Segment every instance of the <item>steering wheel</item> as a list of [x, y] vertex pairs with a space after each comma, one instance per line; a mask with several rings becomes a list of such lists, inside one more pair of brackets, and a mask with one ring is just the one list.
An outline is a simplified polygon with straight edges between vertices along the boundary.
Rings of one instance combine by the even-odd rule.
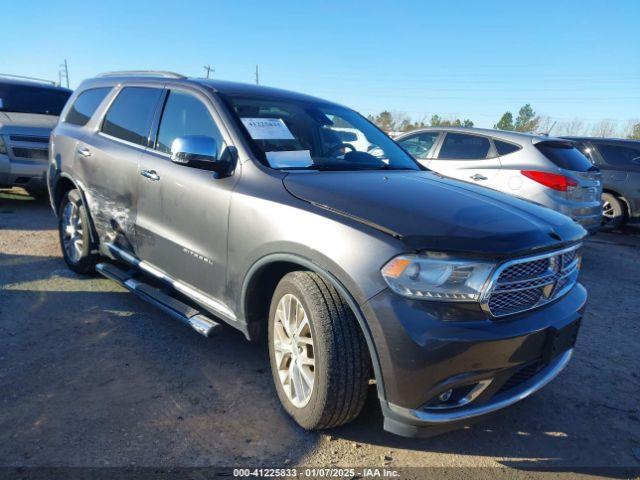
[[339, 150], [343, 148], [349, 148], [353, 151], [357, 151], [357, 150], [353, 145], [346, 143], [341, 143], [329, 148], [329, 150], [324, 154], [328, 157], [332, 156], [332, 154]]

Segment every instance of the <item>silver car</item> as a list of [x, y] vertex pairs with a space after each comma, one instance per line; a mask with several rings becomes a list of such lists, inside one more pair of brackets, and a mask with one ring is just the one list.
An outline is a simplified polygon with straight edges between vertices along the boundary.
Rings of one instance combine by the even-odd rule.
[[602, 211], [601, 198], [602, 184], [600, 171], [569, 141], [551, 137], [488, 129], [452, 128], [422, 128], [400, 136], [395, 140], [426, 167], [443, 175], [497, 190], [526, 199], [551, 208], [572, 218], [591, 233], [595, 233], [600, 228]]
[[72, 92], [67, 89], [48, 84], [44, 81], [23, 80], [10, 76], [0, 75], [0, 188], [4, 187], [21, 186], [35, 196], [46, 191], [45, 177], [48, 155], [48, 147], [50, 132], [56, 124], [61, 111]]

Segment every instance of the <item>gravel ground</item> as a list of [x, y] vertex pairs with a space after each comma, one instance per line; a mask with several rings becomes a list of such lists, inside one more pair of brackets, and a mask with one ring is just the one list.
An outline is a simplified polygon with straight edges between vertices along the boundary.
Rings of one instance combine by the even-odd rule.
[[[0, 466], [160, 467], [237, 466], [318, 466], [437, 467], [441, 477], [492, 476], [497, 470], [476, 467], [497, 467], [512, 475], [554, 471], [624, 477], [630, 474], [591, 468], [640, 467], [640, 231], [598, 235], [586, 242], [582, 280], [590, 292], [590, 301], [573, 360], [560, 377], [536, 395], [479, 424], [432, 439], [405, 439], [382, 432], [382, 417], [373, 392], [359, 420], [349, 425], [322, 433], [307, 433], [292, 423], [279, 407], [271, 381], [266, 348], [246, 342], [243, 336], [229, 328], [211, 339], [201, 337], [104, 278], [78, 276], [66, 269], [59, 250], [54, 218], [44, 200], [34, 201], [20, 190], [0, 191]], [[475, 467], [466, 471], [455, 467]]]

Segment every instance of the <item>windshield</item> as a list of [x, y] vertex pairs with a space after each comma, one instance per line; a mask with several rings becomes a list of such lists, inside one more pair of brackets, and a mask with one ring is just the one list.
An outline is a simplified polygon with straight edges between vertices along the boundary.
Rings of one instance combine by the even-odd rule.
[[333, 105], [306, 101], [226, 96], [225, 100], [235, 112], [244, 128], [248, 139], [263, 162], [274, 169], [345, 170], [421, 170], [417, 163], [384, 133], [356, 112], [346, 108]]
[[67, 100], [71, 94], [69, 91], [25, 85], [19, 85], [7, 83], [0, 83], [0, 111], [20, 113], [27, 113], [59, 116]]

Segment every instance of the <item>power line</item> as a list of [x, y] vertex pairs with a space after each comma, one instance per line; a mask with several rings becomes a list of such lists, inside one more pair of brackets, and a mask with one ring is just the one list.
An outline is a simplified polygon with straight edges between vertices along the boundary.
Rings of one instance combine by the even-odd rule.
[[206, 78], [209, 79], [210, 77], [210, 73], [214, 73], [215, 71], [215, 69], [213, 68], [208, 64], [204, 66], [204, 68], [206, 71]]

